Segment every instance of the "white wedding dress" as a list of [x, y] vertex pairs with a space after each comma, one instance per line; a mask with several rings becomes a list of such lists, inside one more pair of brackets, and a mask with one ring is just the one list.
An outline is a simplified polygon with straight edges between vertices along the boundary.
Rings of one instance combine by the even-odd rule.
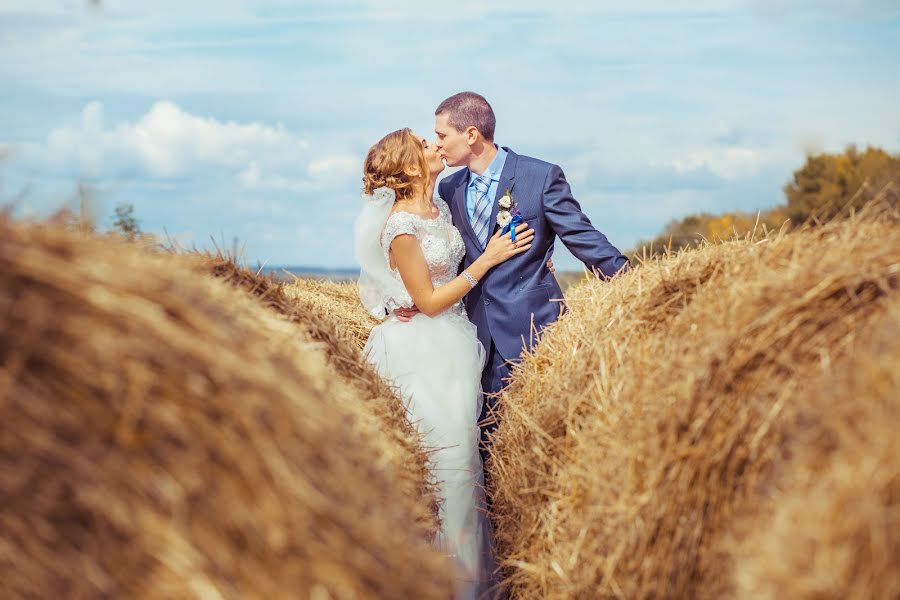
[[491, 525], [485, 511], [482, 464], [478, 449], [480, 433], [477, 423], [482, 407], [480, 379], [485, 357], [484, 349], [477, 339], [475, 326], [469, 322], [461, 301], [434, 318], [418, 313], [408, 322], [400, 322], [390, 312], [397, 308], [414, 306], [397, 270], [390, 270], [388, 252], [392, 240], [400, 234], [416, 235], [429, 268], [433, 286], [437, 288], [455, 278], [466, 250], [460, 233], [452, 224], [449, 208], [440, 197], [433, 198], [441, 213], [437, 218], [428, 219], [405, 212], [389, 213], [394, 200], [393, 191], [380, 187], [372, 198], [367, 196], [367, 203], [356, 223], [356, 255], [361, 264], [360, 297], [372, 313], [387, 319], [371, 331], [364, 352], [379, 373], [397, 388], [408, 408], [411, 420], [423, 435], [425, 445], [437, 450], [430, 454], [441, 497], [441, 529], [434, 544], [457, 560], [461, 575], [456, 598], [489, 598], [496, 583]]

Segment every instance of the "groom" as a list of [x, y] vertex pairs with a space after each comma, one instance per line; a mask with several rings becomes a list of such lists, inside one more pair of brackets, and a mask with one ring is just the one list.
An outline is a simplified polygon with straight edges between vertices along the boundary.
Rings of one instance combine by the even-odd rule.
[[473, 92], [462, 92], [445, 99], [435, 111], [436, 147], [448, 165], [465, 167], [441, 181], [438, 186], [440, 195], [450, 207], [454, 224], [462, 233], [467, 252], [459, 269], [466, 269], [483, 251], [488, 239], [498, 225], [499, 202], [508, 192], [523, 221], [535, 232], [530, 250], [493, 268], [465, 298], [466, 310], [487, 353], [487, 361], [481, 376], [485, 400], [480, 420], [482, 424], [481, 459], [486, 459], [487, 435], [497, 427], [495, 419], [488, 419], [499, 392], [507, 385], [512, 361], [517, 361], [524, 348], [530, 351], [535, 341], [533, 333], [554, 322], [560, 314], [563, 294], [547, 264], [552, 254], [555, 238], [559, 237], [572, 254], [600, 276], [611, 277], [628, 265], [626, 257], [593, 226], [574, 197], [560, 167], [534, 158], [519, 155], [494, 143], [495, 115], [485, 98]]

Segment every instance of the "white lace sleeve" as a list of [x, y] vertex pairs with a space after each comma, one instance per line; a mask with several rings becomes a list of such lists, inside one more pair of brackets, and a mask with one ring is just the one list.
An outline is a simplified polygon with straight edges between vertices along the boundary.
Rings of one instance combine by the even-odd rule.
[[396, 212], [391, 215], [385, 224], [381, 239], [382, 246], [386, 256], [389, 252], [391, 243], [396, 236], [407, 234], [416, 235], [416, 220], [414, 215], [406, 212]]

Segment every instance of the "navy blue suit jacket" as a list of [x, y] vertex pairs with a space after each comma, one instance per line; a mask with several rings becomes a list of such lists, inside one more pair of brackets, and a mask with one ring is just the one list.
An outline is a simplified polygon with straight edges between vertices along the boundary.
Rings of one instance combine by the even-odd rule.
[[[557, 319], [563, 309], [561, 288], [546, 265], [553, 252], [555, 238], [559, 237], [573, 255], [588, 266], [610, 277], [627, 265], [627, 258], [610, 243], [604, 234], [596, 230], [575, 199], [560, 167], [540, 160], [516, 154], [507, 148], [508, 154], [496, 192], [499, 198], [508, 188], [524, 220], [535, 233], [530, 249], [491, 269], [464, 299], [469, 319], [477, 326], [479, 340], [489, 352], [492, 340], [500, 354], [507, 360], [516, 360], [524, 348], [531, 349], [535, 341], [532, 330], [538, 331]], [[470, 171], [466, 167], [439, 182], [438, 192], [451, 208], [453, 222], [461, 232], [466, 246], [466, 254], [459, 270], [467, 268], [482, 252], [469, 221], [465, 203]], [[498, 206], [495, 197], [489, 231], [496, 231]]]

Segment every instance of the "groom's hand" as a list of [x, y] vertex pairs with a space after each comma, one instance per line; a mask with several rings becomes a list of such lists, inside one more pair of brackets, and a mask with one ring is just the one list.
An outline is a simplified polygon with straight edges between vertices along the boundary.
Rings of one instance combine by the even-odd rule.
[[398, 308], [393, 311], [394, 316], [401, 322], [409, 322], [411, 318], [420, 312], [419, 309], [414, 306], [409, 308]]

